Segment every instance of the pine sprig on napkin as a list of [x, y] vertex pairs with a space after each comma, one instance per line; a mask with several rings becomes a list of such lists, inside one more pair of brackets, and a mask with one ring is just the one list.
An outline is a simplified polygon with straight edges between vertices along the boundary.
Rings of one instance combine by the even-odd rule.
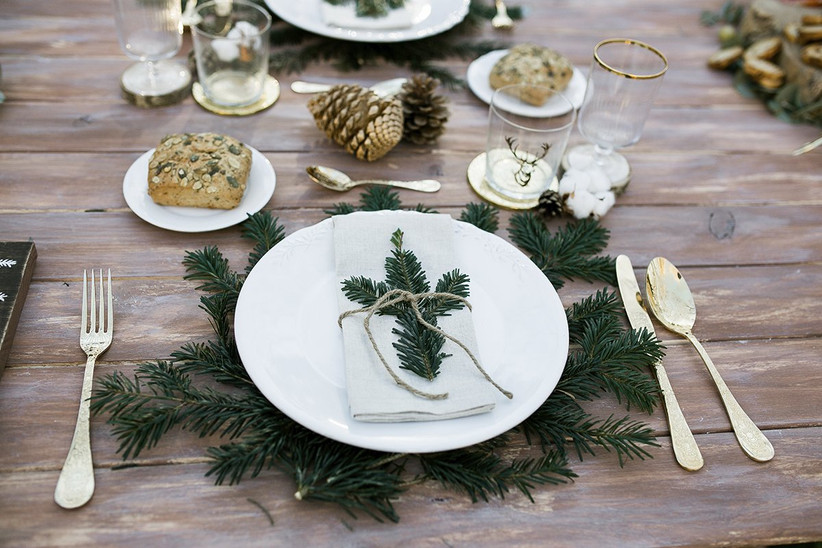
[[[378, 310], [377, 314], [396, 316], [397, 327], [391, 330], [399, 339], [392, 343], [398, 354], [401, 368], [432, 381], [439, 373], [443, 360], [451, 355], [441, 352], [446, 340], [444, 336], [421, 325], [409, 302], [401, 302]], [[414, 295], [430, 292], [431, 287], [421, 263], [413, 252], [403, 247], [403, 232], [398, 229], [391, 236], [392, 249], [390, 257], [385, 258], [386, 282], [378, 282], [359, 276], [343, 280], [342, 292], [348, 299], [365, 307], [373, 306], [378, 300], [392, 290], [402, 290]], [[456, 299], [442, 298], [427, 298], [420, 301], [419, 309], [423, 319], [432, 325], [437, 325], [437, 318], [464, 308], [464, 303]], [[436, 292], [453, 294], [463, 298], [469, 297], [469, 277], [456, 269], [441, 276], [436, 285]]]
[[[133, 458], [157, 445], [168, 431], [177, 426], [203, 436], [219, 435], [227, 443], [206, 450], [213, 463], [208, 473], [219, 484], [255, 477], [274, 467], [293, 477], [296, 499], [333, 502], [352, 515], [364, 514], [379, 520], [399, 521], [392, 502], [413, 484], [434, 480], [444, 487], [467, 495], [474, 501], [504, 496], [511, 490], [518, 490], [530, 498], [537, 487], [566, 481], [576, 476], [569, 466], [569, 449], [579, 457], [593, 455], [600, 449], [615, 453], [621, 466], [625, 459], [647, 458], [647, 447], [656, 445], [650, 427], [627, 416], [602, 419], [586, 413], [581, 403], [611, 394], [626, 407], [650, 412], [656, 402], [657, 388], [648, 371], [662, 351], [654, 338], [618, 328], [614, 322], [622, 312], [613, 293], [603, 290], [566, 310], [572, 346], [567, 366], [555, 391], [543, 405], [516, 429], [466, 449], [426, 455], [393, 454], [359, 449], [322, 437], [288, 418], [259, 392], [242, 367], [230, 327], [237, 296], [245, 277], [233, 272], [217, 248], [210, 247], [186, 254], [187, 279], [198, 281], [207, 294], [200, 300], [217, 338], [206, 343], [188, 343], [172, 355], [172, 359], [138, 364], [132, 379], [117, 371], [98, 380], [92, 398], [92, 413], [106, 415], [124, 459]], [[593, 233], [603, 249], [608, 237], [593, 226], [581, 231], [569, 228], [539, 239], [532, 251], [555, 271], [570, 274], [566, 255], [547, 257], [540, 247], [563, 250], [578, 246]], [[248, 259], [251, 265], [282, 238], [282, 228], [267, 212], [259, 212], [244, 223], [244, 234], [256, 243]], [[483, 206], [468, 207], [461, 218], [474, 220], [478, 226], [495, 226], [496, 212]], [[513, 443], [541, 446], [542, 456], [510, 459]], [[363, 208], [386, 200], [400, 207], [397, 192], [363, 195]], [[582, 279], [601, 279], [596, 262], [574, 262]], [[199, 385], [198, 377], [217, 382], [217, 387]], [[541, 233], [532, 226], [529, 233]]]

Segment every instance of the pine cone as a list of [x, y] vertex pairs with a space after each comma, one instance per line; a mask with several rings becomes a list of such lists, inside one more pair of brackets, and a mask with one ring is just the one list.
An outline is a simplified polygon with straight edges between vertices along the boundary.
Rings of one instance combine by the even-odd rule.
[[537, 210], [544, 215], [548, 217], [556, 217], [562, 215], [564, 207], [562, 196], [557, 192], [553, 190], [546, 190], [540, 197], [538, 201]]
[[359, 159], [374, 161], [382, 157], [398, 144], [402, 138], [403, 116], [401, 103], [397, 98], [382, 99], [374, 93], [357, 85], [338, 85], [325, 92], [317, 95], [308, 102], [308, 108], [314, 117], [318, 128], [324, 131], [327, 136]]
[[434, 93], [440, 82], [438, 80], [424, 74], [418, 74], [404, 84], [398, 96], [402, 103], [405, 120], [403, 138], [415, 144], [433, 144], [444, 131], [450, 113], [445, 105], [446, 98]]

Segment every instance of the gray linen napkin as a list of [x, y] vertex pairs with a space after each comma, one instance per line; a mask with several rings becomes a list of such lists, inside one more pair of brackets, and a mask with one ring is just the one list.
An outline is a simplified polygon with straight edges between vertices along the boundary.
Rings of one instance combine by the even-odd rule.
[[[476, 368], [464, 349], [447, 339], [442, 351], [452, 355], [443, 361], [439, 375], [431, 382], [401, 368], [392, 343], [397, 337], [391, 333], [396, 317], [373, 315], [370, 325], [375, 340], [392, 370], [415, 389], [430, 393], [448, 393], [449, 397], [442, 400], [429, 400], [411, 393], [396, 384], [380, 361], [363, 327], [364, 314], [356, 314], [343, 319], [343, 333], [346, 367], [347, 392], [350, 411], [354, 419], [366, 422], [405, 422], [449, 419], [491, 411], [498, 393]], [[384, 264], [392, 249], [391, 235], [398, 227], [404, 232], [403, 247], [414, 252], [426, 273], [432, 290], [443, 273], [459, 268], [454, 251], [452, 221], [449, 215], [425, 214], [410, 212], [380, 212], [376, 213], [355, 213], [333, 217], [336, 272], [339, 282], [354, 276], [363, 276], [382, 282], [386, 277]], [[438, 326], [464, 343], [481, 362], [470, 311], [466, 308], [438, 319]], [[349, 300], [339, 287], [338, 298], [340, 313], [362, 307]]]

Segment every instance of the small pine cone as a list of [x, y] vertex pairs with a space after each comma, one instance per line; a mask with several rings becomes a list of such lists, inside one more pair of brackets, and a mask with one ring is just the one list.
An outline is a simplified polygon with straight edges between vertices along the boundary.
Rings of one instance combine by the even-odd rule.
[[382, 99], [373, 92], [356, 85], [336, 85], [326, 92], [317, 95], [308, 102], [308, 108], [314, 117], [318, 128], [324, 131], [327, 136], [359, 159], [373, 162], [385, 155], [399, 143], [402, 138], [403, 118], [402, 105], [397, 98]]
[[416, 144], [433, 144], [445, 130], [445, 126], [450, 114], [446, 105], [447, 99], [443, 96], [434, 93], [439, 84], [438, 80], [424, 74], [417, 74], [404, 84], [398, 96], [402, 103], [405, 120], [403, 139]]
[[548, 217], [556, 217], [562, 215], [564, 206], [562, 196], [557, 192], [553, 190], [547, 190], [540, 196], [537, 207], [537, 210], [544, 215]]

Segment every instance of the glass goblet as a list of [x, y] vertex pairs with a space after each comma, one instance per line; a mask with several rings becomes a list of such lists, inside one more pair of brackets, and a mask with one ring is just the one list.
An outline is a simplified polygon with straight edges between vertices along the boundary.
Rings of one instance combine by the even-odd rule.
[[598, 171], [610, 180], [612, 188], [618, 189], [625, 186], [630, 178], [630, 167], [626, 159], [614, 150], [632, 145], [640, 139], [648, 113], [668, 67], [666, 57], [655, 48], [643, 42], [627, 39], [608, 39], [596, 44], [584, 99], [578, 115], [578, 127], [582, 135], [590, 144], [569, 148], [563, 163], [566, 169], [573, 168], [585, 171]]
[[181, 46], [183, 27], [181, 20], [181, 0], [114, 0], [115, 16], [118, 37], [121, 47], [126, 55], [140, 62], [127, 68], [122, 75], [121, 82], [124, 93], [142, 97], [158, 97], [165, 96], [186, 88], [191, 84], [191, 74], [187, 67], [179, 63], [166, 61], [177, 53]]

